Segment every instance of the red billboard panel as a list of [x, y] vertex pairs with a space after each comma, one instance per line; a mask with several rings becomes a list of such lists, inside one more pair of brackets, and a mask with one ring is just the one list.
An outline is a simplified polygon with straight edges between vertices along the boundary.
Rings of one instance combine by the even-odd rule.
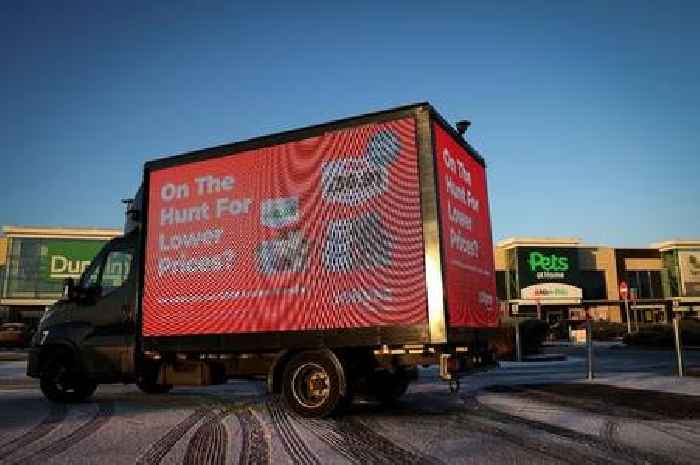
[[414, 119], [410, 118], [328, 132], [320, 136], [150, 171], [149, 175], [146, 258], [143, 303], [143, 335], [152, 336], [365, 327], [379, 325], [413, 325], [427, 322], [423, 246]]
[[449, 326], [456, 327], [495, 327], [498, 322], [494, 261], [485, 168], [479, 163], [438, 123], [434, 122], [433, 127], [435, 156], [437, 160], [437, 177], [440, 218], [442, 261]]

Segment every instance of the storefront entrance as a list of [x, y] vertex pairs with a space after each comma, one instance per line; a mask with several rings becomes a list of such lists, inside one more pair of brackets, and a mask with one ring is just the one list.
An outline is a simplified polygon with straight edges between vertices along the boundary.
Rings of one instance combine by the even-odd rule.
[[668, 323], [668, 315], [665, 306], [660, 304], [659, 305], [653, 304], [642, 304], [638, 305], [630, 305], [631, 320], [641, 323], [654, 324], [664, 324]]

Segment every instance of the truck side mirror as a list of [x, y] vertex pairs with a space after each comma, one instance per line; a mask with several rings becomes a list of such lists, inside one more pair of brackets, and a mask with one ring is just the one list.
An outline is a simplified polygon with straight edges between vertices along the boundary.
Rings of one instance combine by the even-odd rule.
[[73, 278], [69, 277], [64, 280], [63, 293], [63, 297], [68, 300], [72, 300], [75, 296], [75, 282]]

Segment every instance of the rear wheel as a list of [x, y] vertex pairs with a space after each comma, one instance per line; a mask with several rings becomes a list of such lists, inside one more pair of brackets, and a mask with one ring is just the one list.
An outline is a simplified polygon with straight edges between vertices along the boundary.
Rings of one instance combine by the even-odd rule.
[[54, 402], [65, 403], [79, 402], [84, 400], [91, 396], [97, 388], [97, 384], [87, 379], [78, 372], [71, 358], [67, 354], [59, 353], [49, 358], [42, 370], [40, 378], [40, 387], [46, 398]]
[[286, 366], [283, 377], [283, 395], [288, 406], [302, 416], [319, 418], [331, 415], [340, 407], [344, 405], [344, 397], [342, 393], [346, 391], [343, 368], [332, 353], [325, 351], [311, 351], [298, 354]]
[[169, 384], [157, 384], [158, 376], [158, 366], [154, 366], [146, 369], [144, 374], [137, 381], [137, 386], [143, 393], [150, 394], [163, 394], [168, 392], [174, 387]]
[[403, 370], [399, 370], [392, 372], [386, 370], [382, 370], [373, 374], [371, 381], [371, 392], [382, 404], [391, 405], [395, 403], [405, 394], [412, 379], [410, 375]]

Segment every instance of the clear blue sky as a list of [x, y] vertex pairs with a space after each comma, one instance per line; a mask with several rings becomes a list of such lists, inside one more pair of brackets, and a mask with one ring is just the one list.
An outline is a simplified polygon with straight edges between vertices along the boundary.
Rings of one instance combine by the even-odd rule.
[[171, 2], [47, 2], [4, 1], [0, 3], [0, 224], [122, 226], [121, 198], [132, 196], [138, 185], [144, 160], [428, 99], [448, 120], [472, 119], [469, 139], [487, 159], [494, 239], [520, 235], [576, 236], [595, 244], [642, 246], [660, 239], [700, 237], [700, 2], [649, 2], [523, 2], [313, 2], [249, 2], [255, 6], [212, 5], [202, 8]]

